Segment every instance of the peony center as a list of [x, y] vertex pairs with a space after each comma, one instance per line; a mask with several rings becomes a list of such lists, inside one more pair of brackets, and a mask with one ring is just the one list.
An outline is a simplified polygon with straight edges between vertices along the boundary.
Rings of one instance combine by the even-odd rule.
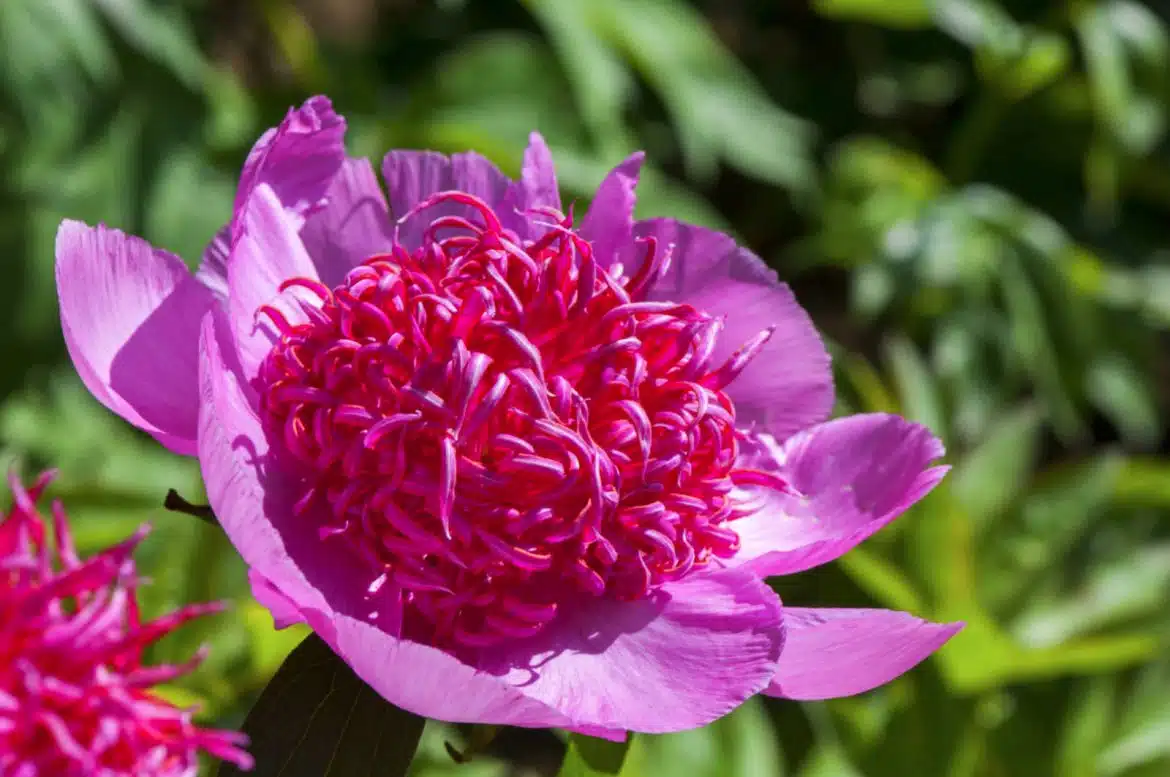
[[450, 191], [421, 204], [416, 212], [441, 202], [461, 206], [468, 215], [436, 218], [415, 251], [399, 247], [361, 263], [335, 289], [302, 277], [284, 283], [281, 301], [262, 309], [280, 332], [257, 377], [265, 423], [306, 476], [298, 513], [329, 516], [317, 530], [351, 545], [372, 567], [371, 594], [390, 582], [401, 596], [407, 634], [436, 644], [477, 647], [536, 634], [578, 597], [638, 598], [738, 550], [734, 521], [749, 511], [735, 494], [738, 449], [734, 407], [724, 389], [771, 335], [765, 331], [721, 365], [711, 362], [722, 321], [684, 304], [647, 300], [647, 292], [666, 269], [669, 253], [648, 239], [646, 260], [632, 277], [597, 266], [589, 242], [573, 231], [571, 219], [549, 211], [547, 232], [537, 240], [521, 241], [483, 201]]

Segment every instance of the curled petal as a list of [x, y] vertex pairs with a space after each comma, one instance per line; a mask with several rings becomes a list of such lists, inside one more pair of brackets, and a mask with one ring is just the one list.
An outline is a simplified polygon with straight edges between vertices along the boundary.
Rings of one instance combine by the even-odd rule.
[[539, 223], [533, 223], [532, 212], [542, 208], [549, 208], [558, 211], [562, 208], [552, 155], [542, 136], [536, 132], [530, 134], [529, 144], [524, 155], [520, 179], [510, 184], [503, 198], [500, 216], [505, 225], [515, 230], [522, 239], [536, 239], [548, 229], [541, 218]]
[[764, 692], [768, 695], [800, 700], [818, 700], [852, 696], [883, 685], [911, 669], [944, 644], [964, 626], [960, 623], [938, 624], [922, 620], [906, 613], [886, 610], [791, 608], [785, 609], [786, 642], [777, 673]]
[[101, 403], [178, 454], [194, 454], [198, 408], [197, 371], [199, 321], [207, 310], [215, 304], [214, 294], [193, 278], [179, 257], [154, 248], [140, 239], [103, 226], [93, 228], [67, 219], [58, 230], [56, 248], [56, 275], [63, 333], [70, 356], [84, 383]]
[[333, 179], [346, 160], [344, 141], [346, 121], [334, 112], [330, 100], [322, 95], [308, 99], [300, 108], [290, 110], [280, 125], [267, 131], [256, 143], [245, 161], [236, 197], [233, 221], [233, 238], [238, 237], [240, 217], [257, 186], [264, 184], [271, 188], [282, 207], [288, 211], [298, 230], [310, 212], [320, 206]]
[[595, 260], [601, 268], [607, 269], [619, 262], [627, 266], [634, 253], [634, 225], [633, 214], [636, 201], [635, 191], [644, 157], [643, 152], [636, 152], [608, 173], [601, 183], [587, 213], [580, 224], [580, 234], [591, 242]]
[[761, 506], [754, 514], [733, 524], [741, 539], [741, 549], [731, 564], [743, 564], [762, 576], [792, 574], [836, 559], [897, 517], [926, 494], [941, 480], [949, 468], [930, 464], [944, 454], [942, 443], [924, 427], [893, 415], [865, 414], [836, 419], [809, 429], [778, 445], [766, 438], [757, 438], [755, 449], [741, 457], [741, 463], [775, 474], [789, 489], [752, 488], [751, 495]]
[[301, 232], [301, 237], [322, 281], [331, 287], [341, 282], [346, 272], [368, 257], [389, 251], [392, 246], [392, 232], [387, 203], [370, 163], [364, 159], [349, 159], [344, 162], [326, 193], [326, 204], [308, 218]]
[[283, 629], [306, 621], [305, 617], [295, 602], [287, 598], [279, 589], [253, 568], [247, 572], [254, 599], [269, 611], [273, 618], [275, 629]]

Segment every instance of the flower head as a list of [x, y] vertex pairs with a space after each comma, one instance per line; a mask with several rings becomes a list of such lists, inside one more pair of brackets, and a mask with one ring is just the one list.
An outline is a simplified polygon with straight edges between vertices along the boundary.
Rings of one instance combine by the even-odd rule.
[[466, 205], [473, 216], [440, 216], [430, 222], [412, 252], [400, 244], [355, 266], [333, 290], [314, 278], [290, 277], [279, 288], [306, 292], [296, 325], [274, 304], [260, 308], [280, 333], [254, 381], [267, 434], [280, 439], [306, 483], [296, 513], [307, 516], [319, 504], [328, 521], [317, 530], [324, 541], [344, 541], [376, 571], [370, 591], [390, 582], [402, 593], [405, 634], [445, 646], [483, 647], [535, 635], [583, 596], [633, 601], [735, 554], [740, 544], [733, 523], [749, 510], [735, 483], [774, 483], [738, 466], [733, 402], [723, 390], [764, 346], [775, 328], [765, 329], [720, 364], [711, 359], [722, 322], [691, 305], [647, 300], [649, 290], [669, 265], [669, 249], [647, 238], [642, 263], [632, 275], [598, 267], [590, 243], [574, 231], [571, 219], [550, 208], [529, 215], [538, 238], [522, 242], [480, 197], [455, 191], [435, 194], [416, 206], [409, 219], [445, 204]]
[[138, 582], [131, 554], [146, 533], [143, 529], [124, 542], [83, 561], [75, 554], [63, 506], [52, 504], [52, 547], [35, 502], [53, 475], [46, 472], [27, 491], [14, 476], [9, 476], [13, 507], [0, 520], [0, 773], [8, 777], [59, 775], [66, 777], [187, 777], [195, 774], [199, 751], [251, 768], [251, 759], [240, 748], [247, 738], [234, 732], [199, 729], [192, 723], [190, 710], [180, 710], [151, 692], [152, 687], [181, 676], [199, 664], [202, 654], [183, 665], [150, 666], [143, 663], [143, 650], [193, 617], [219, 609], [213, 605], [193, 605], [151, 622], [141, 621], [134, 592]]
[[400, 706], [439, 719], [572, 728], [593, 733], [678, 730], [705, 724], [759, 691], [796, 698], [823, 698], [865, 691], [908, 670], [957, 629], [882, 610], [785, 609], [762, 578], [799, 571], [834, 559], [901, 513], [942, 478], [941, 445], [924, 428], [881, 414], [824, 422], [833, 400], [828, 357], [813, 325], [772, 271], [724, 234], [666, 219], [636, 221], [632, 215], [640, 154], [611, 171], [582, 219], [562, 207], [549, 150], [535, 133], [516, 182], [479, 156], [394, 151], [384, 161], [388, 204], [368, 163], [345, 157], [342, 120], [318, 97], [261, 138], [245, 165], [233, 220], [210, 244], [198, 276], [187, 276], [179, 260], [113, 230], [66, 223], [58, 240], [58, 278], [67, 343], [80, 373], [99, 400], [176, 451], [198, 454], [215, 512], [250, 567], [254, 592], [281, 624], [306, 621], [379, 692]]

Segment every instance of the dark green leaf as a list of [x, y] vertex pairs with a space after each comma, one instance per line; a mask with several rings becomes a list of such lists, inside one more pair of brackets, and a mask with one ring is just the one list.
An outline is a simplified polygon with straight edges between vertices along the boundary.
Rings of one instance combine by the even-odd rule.
[[[250, 777], [400, 777], [408, 772], [426, 720], [392, 706], [371, 689], [317, 635], [311, 635], [289, 655], [250, 711], [242, 728], [252, 741], [249, 749], [257, 764]], [[235, 777], [246, 773], [226, 763], [219, 770], [220, 777]]]

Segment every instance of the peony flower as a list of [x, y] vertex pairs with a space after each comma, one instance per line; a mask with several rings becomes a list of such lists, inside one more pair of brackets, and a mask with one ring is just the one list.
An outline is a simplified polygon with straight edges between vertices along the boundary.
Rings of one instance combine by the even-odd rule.
[[146, 534], [146, 527], [124, 542], [83, 561], [74, 551], [63, 506], [52, 504], [53, 547], [34, 503], [53, 476], [46, 472], [27, 491], [13, 475], [9, 479], [13, 505], [8, 515], [0, 515], [0, 775], [13, 777], [194, 777], [200, 750], [251, 769], [251, 758], [239, 748], [247, 741], [240, 733], [200, 729], [192, 723], [190, 710], [181, 710], [150, 692], [152, 687], [187, 673], [202, 660], [202, 653], [183, 665], [144, 666], [142, 651], [192, 618], [220, 609], [214, 605], [192, 605], [153, 621], [141, 622], [134, 590], [138, 584], [131, 553]]
[[826, 421], [833, 399], [828, 355], [809, 318], [763, 262], [724, 234], [666, 219], [636, 221], [632, 214], [641, 154], [630, 157], [606, 176], [583, 219], [563, 210], [549, 148], [533, 133], [517, 182], [477, 155], [392, 151], [383, 162], [388, 204], [369, 162], [345, 156], [344, 123], [325, 98], [314, 98], [261, 138], [245, 162], [232, 221], [216, 236], [194, 278], [177, 258], [112, 229], [66, 222], [59, 232], [57, 273], [65, 337], [78, 370], [98, 400], [175, 451], [199, 456], [213, 510], [250, 568], [254, 593], [282, 625], [306, 621], [371, 686], [397, 706], [439, 720], [577, 729], [606, 737], [704, 726], [759, 692], [796, 699], [820, 699], [863, 692], [900, 675], [942, 645], [959, 628], [885, 610], [784, 608], [764, 578], [802, 571], [836, 558], [900, 514], [942, 479], [942, 446], [926, 429], [886, 414]]

